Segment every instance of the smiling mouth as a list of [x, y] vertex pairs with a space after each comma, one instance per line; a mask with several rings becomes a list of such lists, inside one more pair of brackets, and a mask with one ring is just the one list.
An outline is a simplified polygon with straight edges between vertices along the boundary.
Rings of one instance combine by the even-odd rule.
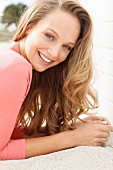
[[42, 53], [38, 52], [39, 55], [42, 60], [47, 63], [50, 63], [54, 60], [51, 60], [45, 57]]

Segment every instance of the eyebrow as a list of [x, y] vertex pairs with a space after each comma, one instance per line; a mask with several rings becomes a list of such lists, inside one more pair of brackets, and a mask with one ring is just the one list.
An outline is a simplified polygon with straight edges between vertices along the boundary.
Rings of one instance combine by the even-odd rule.
[[[46, 28], [51, 31], [55, 34], [57, 35], [58, 38], [59, 36], [56, 31], [50, 28]], [[75, 43], [69, 42], [67, 43], [74, 45], [75, 45]]]

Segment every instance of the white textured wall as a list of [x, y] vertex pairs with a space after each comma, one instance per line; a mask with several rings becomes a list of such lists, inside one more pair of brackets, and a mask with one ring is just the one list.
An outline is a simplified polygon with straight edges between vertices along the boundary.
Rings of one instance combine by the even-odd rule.
[[91, 15], [93, 19], [94, 25], [94, 62], [97, 70], [96, 77], [96, 81], [95, 86], [98, 92], [99, 96], [100, 105], [99, 109], [99, 113], [105, 115], [111, 122], [113, 125], [113, 0], [97, 0], [93, 1], [89, 0], [80, 0], [80, 1], [83, 5], [89, 12]]

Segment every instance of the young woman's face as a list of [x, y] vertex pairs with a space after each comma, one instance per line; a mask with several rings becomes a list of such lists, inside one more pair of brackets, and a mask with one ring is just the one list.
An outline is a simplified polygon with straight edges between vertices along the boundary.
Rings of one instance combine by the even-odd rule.
[[32, 66], [36, 71], [41, 72], [62, 62], [66, 59], [69, 53], [74, 46], [79, 36], [80, 32], [80, 23], [78, 19], [70, 14], [65, 12], [61, 10], [55, 10], [55, 11], [48, 15], [40, 21], [31, 29], [27, 32], [28, 34], [25, 40], [20, 41], [20, 50], [22, 55], [30, 62]]

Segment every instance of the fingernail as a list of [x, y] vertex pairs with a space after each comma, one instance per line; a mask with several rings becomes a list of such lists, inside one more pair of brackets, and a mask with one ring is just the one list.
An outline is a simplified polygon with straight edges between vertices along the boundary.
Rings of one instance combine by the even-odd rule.
[[109, 123], [106, 121], [102, 121], [102, 125], [103, 123], [104, 125]]

